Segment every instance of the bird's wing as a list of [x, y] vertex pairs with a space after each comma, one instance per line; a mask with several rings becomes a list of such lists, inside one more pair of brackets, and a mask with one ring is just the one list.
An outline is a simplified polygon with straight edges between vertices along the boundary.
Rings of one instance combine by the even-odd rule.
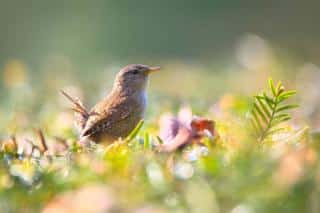
[[115, 125], [120, 121], [130, 116], [131, 112], [133, 109], [133, 107], [128, 107], [127, 103], [124, 103], [126, 102], [120, 100], [116, 104], [108, 103], [111, 101], [102, 102], [98, 104], [91, 110], [90, 115], [82, 132], [81, 133], [81, 137], [89, 136], [102, 131], [109, 129]]

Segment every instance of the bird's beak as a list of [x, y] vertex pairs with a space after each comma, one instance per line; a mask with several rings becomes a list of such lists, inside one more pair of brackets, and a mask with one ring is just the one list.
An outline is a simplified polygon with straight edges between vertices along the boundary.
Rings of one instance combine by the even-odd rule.
[[145, 72], [148, 74], [155, 72], [160, 70], [160, 67], [158, 66], [154, 66], [156, 67], [149, 67], [147, 71]]

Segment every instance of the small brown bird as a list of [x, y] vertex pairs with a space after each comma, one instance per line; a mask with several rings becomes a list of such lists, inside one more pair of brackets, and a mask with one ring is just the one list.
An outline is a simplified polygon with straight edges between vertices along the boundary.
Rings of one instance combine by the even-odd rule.
[[140, 64], [131, 64], [121, 69], [117, 75], [112, 89], [108, 96], [99, 102], [89, 111], [87, 111], [82, 103], [78, 99], [74, 99], [63, 91], [61, 92], [76, 106], [72, 109], [76, 112], [76, 121], [77, 125], [80, 130], [80, 141], [87, 139], [89, 139], [95, 142], [111, 142], [119, 138], [123, 138], [129, 135], [129, 134], [143, 117], [146, 107], [146, 89], [148, 82], [148, 77], [151, 72], [158, 71], [161, 67], [152, 67]]

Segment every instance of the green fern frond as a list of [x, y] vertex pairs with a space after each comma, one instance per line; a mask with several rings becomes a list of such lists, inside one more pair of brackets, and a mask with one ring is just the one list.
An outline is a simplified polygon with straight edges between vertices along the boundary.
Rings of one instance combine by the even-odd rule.
[[286, 101], [297, 93], [295, 90], [288, 90], [286, 91], [282, 83], [278, 82], [276, 87], [272, 79], [269, 79], [269, 84], [270, 96], [265, 91], [261, 94], [254, 97], [255, 99], [251, 113], [250, 122], [253, 127], [257, 137], [259, 141], [263, 141], [267, 137], [275, 133], [283, 130], [283, 128], [277, 126], [282, 123], [291, 119], [291, 115], [287, 112], [299, 106], [295, 104], [287, 104]]

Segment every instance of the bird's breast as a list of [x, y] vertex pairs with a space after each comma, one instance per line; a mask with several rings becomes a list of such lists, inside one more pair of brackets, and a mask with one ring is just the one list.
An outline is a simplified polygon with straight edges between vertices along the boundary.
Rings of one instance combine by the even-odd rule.
[[142, 114], [146, 113], [145, 112], [146, 107], [147, 103], [147, 95], [145, 89], [142, 93], [141, 91], [140, 97], [142, 106]]
[[131, 97], [132, 103], [131, 101], [132, 105], [131, 107], [135, 107], [136, 108], [132, 111], [138, 116], [142, 119], [144, 115], [146, 109], [147, 101], [147, 95], [145, 91], [141, 91], [141, 92], [135, 94]]

